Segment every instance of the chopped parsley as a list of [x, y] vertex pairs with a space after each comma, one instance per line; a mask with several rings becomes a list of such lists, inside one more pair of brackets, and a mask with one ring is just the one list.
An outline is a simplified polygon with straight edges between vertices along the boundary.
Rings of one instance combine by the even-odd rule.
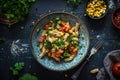
[[5, 42], [6, 39], [3, 37], [1, 37], [0, 40], [0, 42]]
[[64, 49], [65, 47], [66, 46], [62, 44], [64, 44], [64, 39], [62, 37], [61, 39], [57, 39], [56, 38], [55, 43], [60, 49]]
[[52, 49], [52, 43], [51, 43], [48, 41], [44, 41], [44, 44], [49, 50]]

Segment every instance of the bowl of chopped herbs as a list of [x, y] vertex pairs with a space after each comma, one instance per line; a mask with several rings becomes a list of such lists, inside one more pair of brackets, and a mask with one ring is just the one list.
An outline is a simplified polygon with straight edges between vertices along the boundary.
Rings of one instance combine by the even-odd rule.
[[25, 20], [26, 17], [25, 17], [28, 13], [29, 15], [31, 5], [37, 0], [0, 0], [0, 21], [1, 23], [11, 25], [17, 23], [17, 22]]

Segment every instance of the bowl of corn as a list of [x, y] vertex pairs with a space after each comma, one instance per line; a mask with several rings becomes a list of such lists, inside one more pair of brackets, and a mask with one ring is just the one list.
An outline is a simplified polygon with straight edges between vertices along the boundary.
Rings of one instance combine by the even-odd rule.
[[88, 0], [87, 4], [86, 5], [86, 12], [89, 17], [93, 19], [100, 19], [105, 16], [107, 12], [107, 8], [108, 8], [106, 0]]

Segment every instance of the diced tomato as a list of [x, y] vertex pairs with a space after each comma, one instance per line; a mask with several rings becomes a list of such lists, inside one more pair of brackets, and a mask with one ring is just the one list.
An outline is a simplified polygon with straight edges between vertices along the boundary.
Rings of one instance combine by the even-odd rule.
[[66, 23], [65, 21], [62, 21], [61, 24], [63, 27], [67, 24]]
[[59, 28], [60, 31], [64, 31], [65, 29], [65, 27], [63, 27]]
[[46, 37], [47, 36], [41, 36], [39, 39], [39, 40], [40, 43], [44, 42], [44, 41]]
[[63, 52], [63, 50], [59, 50], [55, 52], [55, 56], [58, 57], [60, 57]]
[[52, 52], [49, 52], [47, 53], [49, 57], [52, 55]]
[[70, 27], [66, 27], [65, 30], [67, 32], [72, 28]]
[[49, 24], [45, 24], [44, 28], [47, 30], [48, 28], [49, 30], [50, 25]]

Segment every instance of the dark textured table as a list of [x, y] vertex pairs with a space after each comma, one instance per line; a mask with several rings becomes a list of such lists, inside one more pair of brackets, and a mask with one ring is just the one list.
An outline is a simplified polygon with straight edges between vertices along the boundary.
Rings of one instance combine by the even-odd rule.
[[[79, 80], [96, 80], [96, 75], [94, 75], [90, 74], [90, 70], [94, 68], [99, 68], [103, 67], [103, 60], [107, 53], [113, 50], [119, 49], [120, 45], [120, 30], [114, 27], [111, 21], [111, 14], [113, 10], [112, 6], [111, 8], [112, 3], [110, 2], [113, 0], [108, 0], [109, 6], [109, 10], [106, 16], [103, 18], [99, 20], [93, 20], [86, 16], [84, 16], [85, 12], [85, 5], [87, 0], [82, 0], [82, 2], [78, 7], [77, 9], [73, 10], [74, 9], [70, 6], [66, 4], [64, 0], [39, 0], [34, 4], [32, 5], [30, 14], [29, 15], [25, 21], [17, 23], [10, 28], [3, 24], [0, 24], [0, 37], [4, 37], [6, 39], [5, 42], [1, 42], [0, 45], [0, 80], [16, 80], [15, 76], [11, 78], [11, 74], [12, 75], [9, 69], [9, 67], [13, 65], [17, 62], [25, 62], [25, 66], [23, 71], [21, 72], [19, 76], [20, 76], [25, 73], [30, 73], [36, 75], [39, 79], [40, 80], [68, 80], [71, 75], [80, 67], [80, 65], [73, 69], [68, 71], [62, 72], [56, 72], [48, 70], [43, 67], [37, 63], [35, 59], [33, 57], [29, 48], [29, 42], [30, 33], [33, 27], [31, 27], [31, 22], [37, 22], [37, 21], [41, 16], [50, 12], [57, 11], [63, 11], [72, 13], [77, 16], [82, 20], [83, 20], [87, 27], [89, 31], [90, 35], [90, 48], [100, 39], [104, 39], [105, 41], [105, 42], [102, 48], [98, 51], [96, 55], [93, 56], [89, 63], [89, 64], [86, 65], [82, 71], [78, 79]], [[19, 52], [16, 54], [11, 52], [11, 46], [16, 40], [16, 44], [20, 47], [21, 51], [17, 51]], [[24, 29], [21, 29], [21, 26], [24, 26]], [[67, 75], [67, 77], [64, 76]], [[88, 53], [89, 54], [90, 50]]]

